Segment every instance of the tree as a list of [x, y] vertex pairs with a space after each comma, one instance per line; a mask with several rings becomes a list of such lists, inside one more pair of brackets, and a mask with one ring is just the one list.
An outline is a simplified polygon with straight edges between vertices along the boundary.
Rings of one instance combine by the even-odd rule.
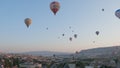
[[85, 68], [85, 65], [81, 62], [80, 61], [76, 63], [76, 67], [83, 68]]

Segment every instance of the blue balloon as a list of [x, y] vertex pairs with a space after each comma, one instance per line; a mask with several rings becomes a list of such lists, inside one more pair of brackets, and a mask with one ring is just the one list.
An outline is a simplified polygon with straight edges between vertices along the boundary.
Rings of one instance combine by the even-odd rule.
[[120, 20], [120, 9], [118, 9], [117, 11], [116, 9], [115, 16], [118, 17]]

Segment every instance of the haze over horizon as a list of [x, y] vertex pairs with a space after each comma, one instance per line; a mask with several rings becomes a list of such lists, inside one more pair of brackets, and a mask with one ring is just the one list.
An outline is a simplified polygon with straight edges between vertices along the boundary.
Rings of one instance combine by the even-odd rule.
[[[19, 52], [38, 51], [50, 51], [65, 52], [69, 52], [71, 53], [85, 49], [101, 47], [106, 47], [120, 45], [120, 29], [120, 19], [118, 19], [115, 15], [115, 11], [120, 8], [120, 0], [99, 0], [101, 1], [93, 0], [78, 0], [74, 1], [70, 0], [57, 0], [60, 4], [61, 5], [60, 9], [55, 16], [49, 8], [50, 3], [54, 1], [55, 0], [33, 0], [29, 1], [25, 0], [21, 0], [17, 1], [18, 0], [11, 0], [13, 1], [7, 0], [8, 1], [1, 0], [0, 3], [0, 51], [3, 52]], [[27, 28], [24, 22], [25, 17], [26, 18], [30, 18], [32, 19], [32, 23], [29, 28]], [[74, 34], [76, 34], [79, 36], [75, 39], [74, 37], [72, 41], [69, 41], [69, 37], [73, 37]], [[99, 36], [95, 35], [96, 30], [100, 32]], [[66, 34], [63, 38], [62, 34]], [[71, 29], [68, 28], [71, 26]], [[101, 10], [104, 9], [104, 11]], [[48, 28], [48, 30], [45, 29]], [[92, 42], [95, 41], [95, 43]]]

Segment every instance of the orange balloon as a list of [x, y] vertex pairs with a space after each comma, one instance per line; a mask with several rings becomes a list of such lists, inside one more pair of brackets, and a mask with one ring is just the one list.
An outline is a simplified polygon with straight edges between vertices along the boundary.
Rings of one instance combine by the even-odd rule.
[[51, 10], [54, 14], [55, 16], [56, 14], [60, 8], [60, 6], [59, 2], [55, 1], [54, 1], [50, 4], [50, 8]]

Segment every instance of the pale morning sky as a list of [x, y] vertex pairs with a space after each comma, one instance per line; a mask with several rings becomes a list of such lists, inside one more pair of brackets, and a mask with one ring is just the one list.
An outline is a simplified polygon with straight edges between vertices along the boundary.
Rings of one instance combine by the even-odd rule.
[[[51, 51], [68, 52], [72, 52], [79, 51], [83, 49], [86, 49], [100, 47], [104, 47], [120, 45], [120, 19], [117, 18], [114, 14], [117, 9], [120, 9], [120, 0], [56, 0], [60, 3], [61, 7], [56, 16], [52, 13], [49, 7], [50, 3], [54, 1], [54, 0], [0, 0], [0, 51], [5, 52], [16, 52], [35, 51]], [[32, 19], [32, 23], [29, 28], [27, 28], [24, 22], [25, 17], [26, 18], [30, 18]], [[71, 42], [69, 41], [69, 37], [73, 37], [74, 34], [78, 34], [78, 37]], [[100, 32], [99, 36], [95, 36], [95, 31], [100, 31]], [[65, 36], [63, 37], [62, 35], [64, 32]], [[69, 29], [69, 26], [71, 26], [71, 29]], [[48, 27], [48, 30], [45, 29]], [[104, 11], [101, 10], [104, 9]], [[95, 43], [92, 42], [95, 41]]]

